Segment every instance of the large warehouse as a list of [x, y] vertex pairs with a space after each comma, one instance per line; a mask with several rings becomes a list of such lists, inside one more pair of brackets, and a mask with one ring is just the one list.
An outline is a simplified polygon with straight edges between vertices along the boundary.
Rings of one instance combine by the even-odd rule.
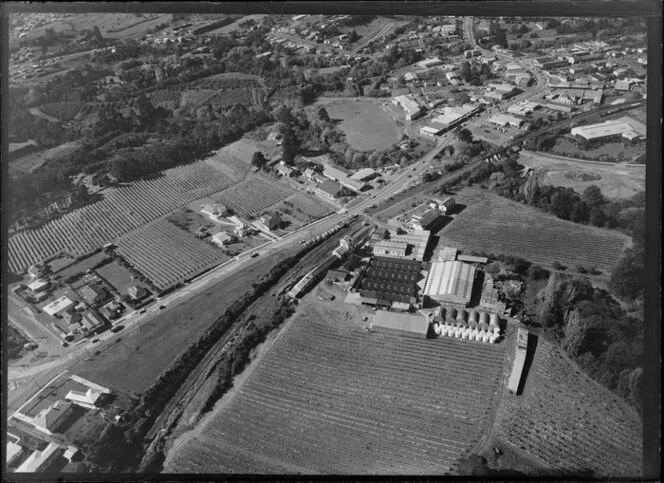
[[421, 315], [398, 313], [380, 310], [376, 312], [371, 328], [377, 331], [389, 333], [397, 335], [420, 338], [427, 338], [429, 323], [427, 319]]
[[380, 257], [374, 257], [365, 271], [363, 276], [359, 283], [359, 289], [362, 304], [406, 310], [415, 305], [417, 301], [416, 297], [418, 288], [417, 283], [420, 277], [421, 263], [417, 261], [396, 259]]
[[624, 120], [614, 120], [596, 124], [584, 126], [579, 126], [571, 129], [571, 134], [589, 141], [594, 141], [622, 137], [629, 140], [641, 138], [645, 138], [645, 132], [638, 132], [631, 124]]
[[423, 295], [433, 300], [440, 302], [462, 305], [467, 307], [470, 303], [476, 271], [475, 267], [470, 264], [463, 263], [459, 261], [432, 262], [423, 293]]

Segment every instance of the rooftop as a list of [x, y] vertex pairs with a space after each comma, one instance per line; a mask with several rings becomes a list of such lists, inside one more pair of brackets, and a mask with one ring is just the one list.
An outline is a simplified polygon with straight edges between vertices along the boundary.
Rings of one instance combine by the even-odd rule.
[[376, 327], [402, 331], [426, 336], [428, 329], [428, 321], [424, 316], [385, 311], [380, 310], [376, 312], [372, 325], [372, 327]]

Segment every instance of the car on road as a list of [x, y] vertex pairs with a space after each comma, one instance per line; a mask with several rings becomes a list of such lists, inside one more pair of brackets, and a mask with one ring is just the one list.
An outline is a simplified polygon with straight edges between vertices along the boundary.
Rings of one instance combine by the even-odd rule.
[[69, 345], [69, 343], [67, 342], [63, 342], [61, 343], [62, 347], [68, 347]]
[[164, 305], [160, 305], [159, 308], [161, 310], [165, 309], [167, 307]]
[[140, 314], [142, 314], [146, 312], [146, 309], [142, 309], [139, 313]]
[[99, 342], [99, 339], [97, 338], [95, 338], [91, 340], [91, 343], [94, 344]]
[[112, 329], [111, 327], [111, 332], [116, 333], [117, 333], [124, 329], [124, 326], [120, 325], [116, 326], [115, 325]]
[[23, 347], [27, 350], [32, 350], [37, 348], [38, 346], [39, 345], [35, 342], [27, 342], [29, 343], [25, 343]]
[[254, 258], [260, 255], [261, 254], [257, 252], [253, 254], [252, 253], [251, 258]]

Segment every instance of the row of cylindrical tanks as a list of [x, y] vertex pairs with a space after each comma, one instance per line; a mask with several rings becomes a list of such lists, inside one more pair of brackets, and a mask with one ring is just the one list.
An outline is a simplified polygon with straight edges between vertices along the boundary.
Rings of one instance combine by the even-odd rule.
[[433, 330], [438, 337], [444, 337], [442, 336], [457, 338], [467, 340], [471, 340], [489, 343], [495, 343], [500, 336], [500, 329], [497, 325], [491, 328], [487, 327], [488, 330], [484, 330], [479, 327], [472, 327], [466, 324], [462, 325], [461, 324], [439, 323], [437, 322], [433, 324]]
[[457, 310], [456, 308], [445, 309], [445, 315], [444, 320], [447, 322], [455, 322], [457, 321], [465, 323], [475, 323], [484, 324], [492, 326], [499, 326], [499, 318], [497, 314], [493, 313], [489, 314], [489, 313], [472, 309], [468, 311], [464, 309]]

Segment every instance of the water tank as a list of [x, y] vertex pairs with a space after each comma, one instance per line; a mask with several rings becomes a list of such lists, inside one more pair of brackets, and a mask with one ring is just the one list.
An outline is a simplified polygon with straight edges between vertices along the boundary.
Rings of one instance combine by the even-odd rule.
[[497, 314], [493, 313], [490, 316], [490, 324], [493, 326], [498, 326], [499, 324], [499, 319]]
[[434, 331], [439, 337], [442, 333], [442, 328], [438, 323], [434, 323], [433, 326]]
[[487, 312], [481, 312], [480, 315], [480, 322], [485, 324], [489, 324], [490, 320], [489, 315]]
[[452, 308], [447, 311], [446, 318], [448, 320], [455, 320], [457, 316], [457, 310], [458, 309]]
[[482, 339], [482, 342], [486, 342], [485, 343], [489, 342], [489, 335], [485, 333], [481, 335]]
[[493, 328], [493, 332], [497, 337], [500, 333], [500, 328], [498, 326], [494, 326]]
[[458, 311], [456, 319], [460, 321], [464, 321], [464, 322], [468, 319], [466, 310], [462, 309]]
[[466, 331], [462, 331], [461, 336], [461, 338], [465, 340], [466, 339], [468, 339], [468, 333]]
[[454, 337], [456, 338], [460, 338], [461, 336], [461, 331], [458, 329], [457, 328], [454, 332]]

